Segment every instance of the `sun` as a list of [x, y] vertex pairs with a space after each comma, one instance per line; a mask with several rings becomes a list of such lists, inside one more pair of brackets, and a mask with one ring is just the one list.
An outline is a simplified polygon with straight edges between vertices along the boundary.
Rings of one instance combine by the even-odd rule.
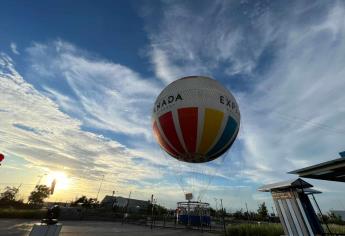
[[47, 176], [47, 185], [50, 186], [54, 179], [56, 180], [55, 191], [68, 189], [69, 185], [69, 179], [66, 174], [67, 173], [61, 172], [50, 172]]

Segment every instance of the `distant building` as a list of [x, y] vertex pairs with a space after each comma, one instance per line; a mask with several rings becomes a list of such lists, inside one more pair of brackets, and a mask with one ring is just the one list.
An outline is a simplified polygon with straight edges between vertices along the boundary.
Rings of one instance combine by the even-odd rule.
[[344, 220], [345, 222], [345, 211], [343, 210], [331, 210], [330, 212], [335, 214], [336, 216], [340, 216], [343, 222]]
[[44, 202], [43, 205], [45, 207], [51, 207], [55, 205], [58, 205], [62, 207], [69, 207], [70, 205], [70, 203], [66, 202]]
[[136, 212], [140, 211], [147, 210], [150, 204], [150, 201], [146, 201], [135, 199], [130, 199], [118, 196], [108, 196], [107, 194], [101, 202], [101, 206], [105, 208], [113, 208], [114, 206], [122, 208], [126, 207], [128, 203], [128, 212]]

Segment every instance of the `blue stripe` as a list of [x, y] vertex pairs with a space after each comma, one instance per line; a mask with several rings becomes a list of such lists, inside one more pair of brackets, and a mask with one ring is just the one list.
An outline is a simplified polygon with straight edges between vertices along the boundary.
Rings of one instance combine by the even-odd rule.
[[207, 156], [211, 156], [215, 154], [225, 147], [225, 146], [230, 140], [233, 136], [236, 130], [237, 126], [237, 122], [230, 116], [229, 115], [227, 123], [223, 132], [220, 138], [216, 144], [207, 154]]

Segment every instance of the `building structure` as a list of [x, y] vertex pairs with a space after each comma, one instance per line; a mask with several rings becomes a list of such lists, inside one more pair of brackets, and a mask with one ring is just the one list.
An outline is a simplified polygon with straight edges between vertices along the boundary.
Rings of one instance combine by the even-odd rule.
[[119, 196], [110, 196], [108, 195], [104, 197], [104, 198], [101, 202], [101, 206], [105, 208], [116, 208], [114, 207], [122, 208], [126, 208], [127, 206], [127, 211], [130, 212], [136, 212], [145, 211], [149, 208], [150, 204], [150, 201], [149, 201], [127, 198]]
[[319, 191], [312, 189], [313, 185], [299, 178], [296, 179], [265, 185], [259, 188], [258, 191], [271, 193], [276, 209], [286, 235], [314, 236], [315, 235], [324, 235], [324, 231], [315, 212], [308, 196], [320, 193]]
[[297, 174], [299, 177], [316, 179], [340, 182], [345, 182], [345, 151], [338, 153], [342, 157], [340, 158], [329, 161], [324, 162], [314, 165], [300, 169], [289, 172], [287, 173], [293, 174]]

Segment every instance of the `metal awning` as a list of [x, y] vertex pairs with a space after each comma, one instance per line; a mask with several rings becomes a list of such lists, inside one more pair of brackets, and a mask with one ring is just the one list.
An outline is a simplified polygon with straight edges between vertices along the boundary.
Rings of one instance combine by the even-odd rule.
[[308, 195], [311, 194], [321, 194], [322, 192], [318, 190], [309, 188], [305, 189], [297, 189], [297, 192], [303, 192]]
[[314, 186], [310, 184], [303, 180], [299, 178], [298, 179], [294, 179], [286, 181], [276, 183], [272, 184], [265, 185], [258, 188], [258, 191], [265, 192], [269, 192], [273, 190], [275, 191], [277, 190], [281, 190], [290, 188], [299, 189], [308, 189]]
[[343, 157], [340, 158], [325, 162], [304, 168], [289, 172], [287, 173], [292, 174], [297, 174], [300, 176], [299, 177], [316, 179], [334, 181], [341, 182], [345, 182], [345, 152], [340, 152], [342, 153], [338, 153]]

